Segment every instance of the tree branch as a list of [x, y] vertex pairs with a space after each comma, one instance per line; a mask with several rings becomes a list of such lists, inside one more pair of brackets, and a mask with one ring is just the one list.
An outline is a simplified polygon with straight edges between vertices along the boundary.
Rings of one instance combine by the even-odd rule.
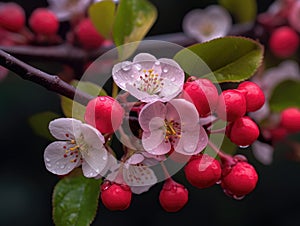
[[29, 65], [21, 61], [0, 49], [0, 64], [18, 75], [23, 79], [31, 81], [40, 85], [51, 91], [55, 92], [68, 98], [73, 99], [76, 93], [76, 101], [84, 105], [86, 105], [93, 97], [76, 89], [76, 88], [70, 85], [62, 80], [57, 76], [48, 74]]

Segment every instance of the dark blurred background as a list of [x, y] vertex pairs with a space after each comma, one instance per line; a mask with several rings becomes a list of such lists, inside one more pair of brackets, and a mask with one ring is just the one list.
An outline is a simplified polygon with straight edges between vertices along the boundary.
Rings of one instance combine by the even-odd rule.
[[[100, 204], [97, 217], [92, 225], [135, 225], [153, 226], [162, 225], [236, 225], [251, 226], [255, 225], [292, 226], [300, 225], [300, 163], [277, 157], [271, 166], [264, 166], [255, 160], [249, 151], [247, 155], [255, 166], [259, 175], [259, 180], [256, 190], [241, 201], [236, 201], [224, 195], [220, 187], [216, 186], [212, 188], [201, 190], [189, 187], [190, 196], [189, 203], [180, 213], [170, 214], [163, 211], [158, 202], [158, 195], [162, 184], [158, 184], [147, 193], [139, 196], [134, 196], [131, 207], [125, 212], [109, 212]], [[60, 101], [58, 96], [37, 85], [21, 79], [11, 73], [6, 79], [0, 82], [0, 151], [1, 155], [0, 174], [0, 226], [17, 225], [27, 226], [46, 225], [53, 225], [51, 217], [51, 199], [53, 187], [59, 179], [47, 171], [44, 165], [43, 156], [44, 148], [49, 144], [47, 140], [37, 137], [33, 132], [28, 123], [28, 118], [33, 114], [44, 111], [52, 111], [61, 114]], [[151, 35], [181, 31], [181, 24], [183, 16], [190, 10], [194, 8], [202, 8], [217, 1], [183, 0], [151, 0], [157, 6], [159, 14], [158, 20], [150, 33]], [[34, 8], [47, 5], [46, 1], [31, 0], [21, 1], [16, 1], [25, 8], [28, 15]], [[259, 12], [264, 11], [272, 1], [258, 1]], [[48, 65], [36, 64], [43, 69], [52, 73], [58, 72]], [[179, 181], [184, 182], [178, 174]]]

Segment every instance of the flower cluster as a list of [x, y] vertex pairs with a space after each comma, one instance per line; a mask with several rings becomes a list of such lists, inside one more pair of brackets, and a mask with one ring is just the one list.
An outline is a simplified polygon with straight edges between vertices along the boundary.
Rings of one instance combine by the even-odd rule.
[[[257, 180], [257, 175], [253, 167], [246, 162], [245, 158], [231, 157], [225, 154], [221, 155], [221, 164], [217, 160], [203, 152], [208, 144], [215, 150], [216, 155], [222, 153], [209, 140], [209, 134], [217, 131], [213, 131], [213, 123], [219, 119], [227, 121], [226, 135], [235, 143], [240, 146], [248, 146], [257, 139], [259, 131], [255, 123], [249, 118], [243, 115], [247, 112], [253, 112], [259, 109], [264, 103], [264, 95], [258, 86], [251, 82], [244, 82], [235, 90], [226, 90], [219, 95], [217, 88], [210, 80], [191, 77], [185, 82], [185, 74], [181, 67], [173, 60], [164, 58], [159, 59], [147, 53], [140, 53], [134, 57], [132, 61], [118, 62], [112, 69], [112, 76], [116, 84], [127, 93], [121, 94], [118, 100], [108, 96], [99, 96], [90, 101], [87, 105], [84, 118], [85, 122], [70, 118], [63, 118], [52, 121], [49, 126], [51, 134], [60, 141], [53, 142], [46, 148], [44, 156], [46, 167], [50, 172], [59, 175], [69, 174], [74, 168], [81, 166], [84, 176], [98, 179], [104, 177], [105, 181], [101, 187], [101, 196], [103, 204], [110, 210], [123, 210], [129, 207], [131, 200], [131, 193], [139, 194], [147, 191], [155, 184], [161, 180], [166, 180], [159, 197], [160, 202], [165, 211], [174, 212], [180, 210], [186, 203], [188, 199], [188, 192], [186, 188], [172, 179], [165, 162], [171, 160], [173, 164], [186, 163], [185, 172], [188, 181], [193, 185], [199, 188], [209, 187], [221, 181], [221, 186], [227, 194], [238, 199], [252, 191], [255, 187]], [[120, 142], [124, 145], [123, 155], [118, 162], [109, 144], [111, 135], [118, 131]], [[125, 120], [129, 120], [129, 124], [136, 123], [135, 127], [137, 131], [128, 132], [125, 126]], [[240, 184], [233, 183], [241, 174], [244, 179]], [[137, 116], [135, 121], [131, 123], [131, 114]], [[128, 96], [138, 99], [134, 102], [130, 102]], [[219, 131], [225, 132], [225, 127]]]

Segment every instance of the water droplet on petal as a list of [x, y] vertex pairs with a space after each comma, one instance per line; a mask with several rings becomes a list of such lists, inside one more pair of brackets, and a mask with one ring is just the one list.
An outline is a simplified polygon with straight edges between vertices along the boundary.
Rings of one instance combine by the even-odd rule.
[[164, 73], [167, 73], [169, 70], [166, 66], [163, 70]]
[[50, 162], [50, 159], [49, 158], [45, 158], [46, 162]]
[[246, 196], [239, 196], [233, 195], [233, 198], [237, 200], [241, 200]]
[[107, 156], [103, 156], [102, 158], [105, 162], [107, 160]]
[[60, 168], [63, 169], [65, 168], [65, 165], [61, 165]]
[[142, 68], [143, 67], [139, 64], [136, 64], [135, 67], [139, 72]]
[[159, 61], [155, 61], [155, 65], [158, 66], [160, 65], [160, 62]]
[[51, 167], [52, 165], [48, 163], [47, 166], [47, 167]]
[[131, 77], [132, 78], [136, 77], [132, 74]]
[[177, 79], [174, 77], [172, 77], [171, 80], [173, 82]]
[[244, 149], [249, 147], [249, 145], [245, 145], [247, 146], [240, 146], [238, 147]]
[[123, 62], [122, 65], [122, 70], [125, 71], [125, 72], [130, 70], [131, 68], [131, 63], [127, 62]]

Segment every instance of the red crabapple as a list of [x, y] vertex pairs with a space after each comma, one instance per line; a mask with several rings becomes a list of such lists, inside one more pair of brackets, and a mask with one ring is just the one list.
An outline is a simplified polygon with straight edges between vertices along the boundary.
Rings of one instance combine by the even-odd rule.
[[125, 184], [118, 184], [113, 182], [107, 181], [105, 181], [101, 186], [101, 199], [104, 206], [108, 209], [113, 211], [118, 210], [125, 210], [129, 207], [131, 202], [132, 194], [131, 190], [129, 186]]
[[118, 102], [113, 98], [109, 96], [100, 96], [95, 98], [89, 102], [86, 108], [85, 116], [84, 117], [86, 122], [91, 125], [98, 129], [101, 133], [105, 134], [106, 133], [111, 133], [118, 129], [121, 124], [123, 120], [124, 114], [124, 110]]
[[280, 123], [281, 127], [285, 128], [287, 131], [292, 133], [300, 131], [300, 109], [295, 107], [291, 107], [286, 109], [281, 112], [280, 121]]
[[186, 204], [188, 200], [188, 190], [182, 185], [174, 181], [170, 178], [166, 180], [162, 189], [159, 196], [159, 201], [163, 209], [168, 212], [176, 212], [183, 208]]
[[22, 7], [15, 3], [10, 2], [12, 3], [7, 3], [0, 6], [0, 27], [2, 27], [10, 31], [15, 32], [19, 32], [25, 25], [25, 13]]
[[211, 186], [215, 184], [220, 180], [221, 174], [221, 167], [219, 162], [214, 158], [206, 154], [199, 154], [201, 155], [191, 158], [191, 159], [187, 164], [184, 169], [185, 174], [186, 178], [189, 182], [189, 183], [198, 188], [206, 188]]

